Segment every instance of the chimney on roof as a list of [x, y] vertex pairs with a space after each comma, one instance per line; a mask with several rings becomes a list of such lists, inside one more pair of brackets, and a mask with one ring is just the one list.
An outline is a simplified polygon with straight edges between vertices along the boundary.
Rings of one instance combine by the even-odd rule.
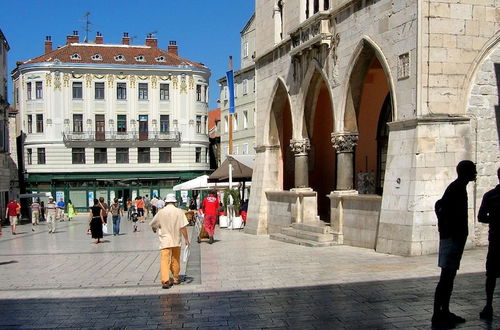
[[45, 54], [52, 51], [52, 43], [51, 36], [46, 36], [45, 41]]
[[73, 35], [68, 35], [67, 38], [67, 44], [76, 43], [80, 42], [79, 41], [78, 31], [74, 30], [76, 31], [73, 31]]
[[173, 41], [169, 41], [168, 50], [168, 52], [174, 55], [178, 56], [178, 47], [175, 40], [171, 40]]
[[146, 38], [146, 46], [152, 47], [153, 48], [157, 48], [158, 39], [157, 41], [156, 37], [155, 39], [152, 33], [149, 33]]
[[128, 32], [124, 32], [122, 38], [122, 44], [125, 45], [129, 45], [130, 43], [130, 38]]
[[104, 43], [102, 33], [100, 32], [96, 32], [96, 36], [95, 41], [96, 44], [102, 44]]

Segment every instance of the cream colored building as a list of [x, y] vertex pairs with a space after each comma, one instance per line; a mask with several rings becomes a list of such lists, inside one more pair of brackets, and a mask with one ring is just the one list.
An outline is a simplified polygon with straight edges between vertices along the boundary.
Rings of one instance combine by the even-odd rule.
[[[255, 67], [254, 63], [255, 53], [255, 18], [253, 14], [241, 32], [241, 69], [234, 71], [235, 108], [235, 112], [233, 116], [233, 154], [255, 154], [255, 82]], [[224, 77], [217, 80], [221, 88], [219, 101], [221, 109], [221, 124], [220, 122], [221, 151], [222, 163], [229, 151], [229, 95], [227, 85], [227, 78]]]
[[132, 198], [138, 195], [166, 195], [175, 184], [203, 174], [209, 169], [207, 123], [209, 70], [205, 65], [180, 57], [176, 43], [171, 41], [166, 50], [159, 48], [157, 39], [149, 34], [144, 45], [131, 45], [127, 32], [123, 35], [121, 44], [105, 44], [101, 34], [97, 33], [95, 41], [88, 43], [80, 42], [76, 30], [63, 46], [53, 49], [50, 36], [45, 40], [45, 53], [33, 59], [19, 63], [12, 75], [14, 81], [15, 105], [22, 120], [22, 129], [26, 136], [23, 149], [29, 191], [49, 191], [56, 197], [71, 199], [78, 208], [87, 208], [90, 199], [101, 196], [108, 200], [114, 197]]
[[[469, 246], [486, 243], [485, 226], [477, 222], [476, 217], [482, 194], [497, 184], [496, 170], [500, 162], [498, 121], [500, 49], [500, 12], [498, 0], [479, 1], [349, 0], [256, 0], [255, 24], [256, 28], [256, 157], [246, 232], [258, 234], [270, 233], [274, 238], [304, 244], [309, 240], [331, 244], [345, 244], [375, 249], [379, 252], [406, 255], [419, 255], [437, 252], [438, 232], [433, 206], [456, 175], [455, 166], [460, 160], [471, 159], [477, 163], [479, 173], [476, 185], [469, 185]], [[315, 236], [309, 232], [321, 232]]]

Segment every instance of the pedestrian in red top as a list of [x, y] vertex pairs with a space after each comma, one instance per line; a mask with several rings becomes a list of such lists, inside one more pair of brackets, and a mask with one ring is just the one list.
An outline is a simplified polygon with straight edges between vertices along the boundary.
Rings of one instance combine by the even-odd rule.
[[219, 206], [219, 201], [214, 191], [211, 191], [208, 196], [203, 199], [202, 208], [204, 216], [204, 227], [209, 235], [209, 244], [212, 244], [214, 241], [214, 236], [217, 213]]
[[9, 219], [13, 235], [16, 235], [16, 227], [18, 219], [18, 215], [17, 211], [18, 207], [18, 204], [15, 199], [13, 199], [7, 204], [6, 215]]

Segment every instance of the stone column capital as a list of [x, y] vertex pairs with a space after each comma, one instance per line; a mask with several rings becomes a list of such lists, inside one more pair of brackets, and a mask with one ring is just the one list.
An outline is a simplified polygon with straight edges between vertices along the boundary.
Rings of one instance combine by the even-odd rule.
[[338, 154], [339, 153], [354, 153], [354, 148], [357, 144], [358, 140], [358, 133], [354, 132], [341, 132], [337, 133], [331, 133], [331, 141]]
[[293, 153], [297, 156], [303, 156], [307, 155], [309, 150], [310, 150], [310, 140], [307, 138], [303, 139], [291, 139], [290, 142], [290, 147]]

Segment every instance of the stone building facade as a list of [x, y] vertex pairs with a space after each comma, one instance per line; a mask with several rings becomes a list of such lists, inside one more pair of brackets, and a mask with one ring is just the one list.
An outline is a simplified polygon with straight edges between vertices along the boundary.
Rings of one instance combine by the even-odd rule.
[[56, 198], [71, 199], [77, 208], [86, 210], [94, 197], [133, 199], [136, 195], [166, 195], [174, 185], [198, 176], [209, 170], [208, 147], [208, 86], [210, 71], [205, 65], [180, 57], [176, 41], [169, 42], [168, 49], [160, 49], [157, 38], [148, 34], [144, 45], [131, 45], [127, 32], [123, 35], [121, 44], [105, 44], [102, 35], [98, 32], [94, 42], [79, 42], [78, 32], [74, 31], [67, 39], [65, 45], [52, 50], [52, 40], [48, 36], [45, 42], [45, 53], [33, 59], [18, 63], [12, 74], [14, 84], [15, 106], [18, 110], [24, 137], [23, 152], [29, 192], [49, 192]]
[[[277, 232], [295, 222], [316, 223], [320, 220], [330, 223], [332, 237], [339, 243], [376, 249], [380, 252], [404, 255], [418, 255], [437, 252], [438, 233], [433, 205], [456, 175], [455, 166], [461, 159], [471, 159], [478, 164], [478, 181], [469, 188], [469, 246], [485, 243], [484, 226], [477, 223], [476, 216], [482, 194], [496, 184], [496, 168], [500, 162], [498, 97], [499, 71], [500, 10], [496, 0], [473, 1], [353, 0], [302, 0], [272, 1], [256, 0], [256, 68], [257, 90], [256, 159], [246, 232], [258, 234]], [[273, 217], [278, 210], [288, 216]]]
[[[255, 17], [253, 14], [240, 33], [241, 49], [241, 69], [234, 71], [235, 112], [233, 116], [233, 154], [254, 154], [255, 140], [255, 66], [253, 61], [255, 56]], [[221, 114], [220, 135], [221, 163], [225, 160], [226, 156], [229, 152], [229, 99], [227, 84], [227, 78], [223, 77], [218, 80], [221, 89], [219, 101]]]

